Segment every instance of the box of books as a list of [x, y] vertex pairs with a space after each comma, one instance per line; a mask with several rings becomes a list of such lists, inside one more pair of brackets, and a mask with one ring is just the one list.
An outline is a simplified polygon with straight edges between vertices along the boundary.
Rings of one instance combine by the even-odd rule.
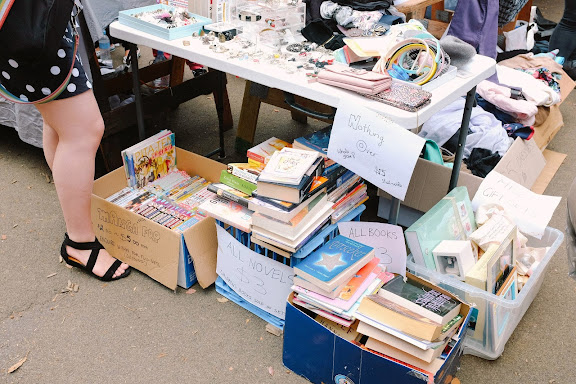
[[[190, 213], [181, 212], [187, 220], [177, 227], [171, 222], [177, 222], [178, 218], [174, 217], [179, 208], [171, 207], [172, 215], [164, 214], [165, 218], [154, 220], [135, 209], [130, 210], [106, 199], [115, 194], [121, 195], [126, 188], [127, 176], [124, 168], [118, 168], [95, 181], [92, 198], [92, 222], [99, 240], [113, 256], [125, 262], [171, 289], [176, 289], [177, 284], [187, 289], [196, 279], [204, 289], [216, 281], [217, 238], [214, 218], [205, 217], [200, 220], [189, 219]], [[221, 171], [226, 169], [226, 165], [176, 147], [177, 170], [184, 171], [189, 175], [196, 175], [203, 180], [214, 183], [219, 181]], [[147, 209], [165, 212], [162, 199], [155, 197], [156, 201], [151, 205], [148, 197], [140, 196], [129, 201], [131, 205], [144, 206], [143, 200], [148, 199]], [[197, 203], [191, 200], [195, 195], [183, 202], [192, 206]]]
[[301, 293], [292, 293], [288, 299], [284, 331], [283, 362], [286, 367], [314, 383], [350, 383], [373, 384], [382, 383], [382, 378], [391, 383], [451, 383], [459, 365], [465, 334], [471, 311], [471, 307], [443, 289], [408, 273], [406, 283], [401, 276], [392, 277], [379, 273], [370, 287], [358, 298], [356, 303], [345, 314], [351, 315], [348, 322], [342, 321], [342, 317], [333, 315], [338, 299], [323, 299], [312, 306], [306, 298], [300, 300]]

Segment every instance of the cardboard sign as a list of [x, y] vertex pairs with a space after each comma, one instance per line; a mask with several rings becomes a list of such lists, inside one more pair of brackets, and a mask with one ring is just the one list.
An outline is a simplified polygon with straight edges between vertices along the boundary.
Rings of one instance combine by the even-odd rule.
[[338, 226], [340, 234], [354, 240], [374, 248], [376, 257], [380, 259], [380, 264], [386, 267], [386, 271], [400, 274], [406, 277], [406, 261], [407, 257], [403, 231], [400, 226], [382, 223], [372, 222], [339, 222]]
[[491, 171], [486, 177], [480, 186], [474, 197], [472, 203], [474, 211], [478, 210], [479, 205], [487, 203], [494, 203], [499, 204], [505, 208], [507, 214], [513, 217], [518, 229], [524, 234], [540, 239], [544, 233], [545, 229], [562, 197], [539, 195], [535, 193], [495, 171]]
[[494, 170], [521, 185], [529, 189], [533, 186], [546, 165], [546, 160], [534, 140], [525, 140], [517, 138], [496, 166]]
[[265, 311], [281, 319], [285, 319], [286, 301], [292, 290], [294, 272], [292, 268], [254, 252], [240, 243], [224, 229], [216, 224], [218, 241], [217, 270], [218, 275], [242, 298]]
[[425, 140], [377, 113], [349, 100], [342, 100], [337, 110], [334, 121], [328, 149], [328, 157], [340, 164], [397, 198], [404, 199], [417, 160]]

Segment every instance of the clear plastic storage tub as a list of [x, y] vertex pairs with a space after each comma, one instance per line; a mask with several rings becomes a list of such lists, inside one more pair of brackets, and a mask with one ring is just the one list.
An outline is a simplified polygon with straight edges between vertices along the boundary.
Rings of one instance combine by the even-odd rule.
[[409, 257], [407, 267], [410, 272], [431, 282], [455, 294], [462, 300], [474, 305], [478, 311], [475, 320], [471, 319], [464, 345], [464, 353], [473, 355], [493, 361], [502, 355], [506, 343], [539, 291], [551, 258], [562, 243], [564, 236], [562, 232], [556, 229], [547, 227], [542, 239], [533, 238], [528, 236], [528, 247], [549, 247], [548, 251], [539, 265], [517, 296], [515, 300], [506, 299], [460, 281], [448, 275], [444, 275], [420, 265], [416, 265]]

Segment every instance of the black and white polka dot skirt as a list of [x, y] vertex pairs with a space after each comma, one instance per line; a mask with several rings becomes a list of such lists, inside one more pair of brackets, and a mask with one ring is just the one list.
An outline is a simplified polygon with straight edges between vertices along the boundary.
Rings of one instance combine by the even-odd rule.
[[[26, 65], [8, 57], [0, 57], [0, 82], [10, 93], [24, 101], [37, 101], [49, 95], [61, 86], [70, 70], [74, 51], [74, 39], [70, 23], [65, 31], [60, 47], [54, 51], [53, 57], [48, 60], [32, 65]], [[92, 87], [82, 66], [81, 60], [77, 53], [69, 83], [56, 99], [62, 99], [81, 94]]]

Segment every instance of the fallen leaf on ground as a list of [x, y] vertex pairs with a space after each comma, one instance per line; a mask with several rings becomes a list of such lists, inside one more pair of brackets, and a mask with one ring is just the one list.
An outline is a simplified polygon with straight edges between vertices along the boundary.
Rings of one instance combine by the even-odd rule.
[[31, 190], [32, 188], [32, 186], [27, 186], [27, 189]]
[[58, 274], [57, 273], [53, 273], [45, 277], [50, 278], [54, 276]]
[[251, 321], [250, 320], [248, 317], [246, 320], [246, 324], [247, 324]]
[[5, 235], [1, 235], [0, 239], [2, 240], [6, 240], [7, 238], [7, 236]]
[[20, 360], [9, 368], [8, 369], [7, 373], [12, 373], [18, 369], [26, 362], [27, 358], [29, 352], [27, 352], [25, 356]]
[[232, 371], [234, 368], [233, 367], [229, 367], [229, 371]]
[[17, 182], [17, 180], [13, 180], [11, 183], [13, 184]]
[[274, 109], [274, 112], [279, 112], [279, 110], [278, 109]]
[[273, 367], [269, 366], [271, 367], [268, 367], [268, 370], [269, 374], [273, 376], [274, 375], [274, 371]]
[[79, 288], [79, 285], [75, 283], [73, 283], [69, 280], [68, 279], [68, 284], [66, 288], [64, 288], [63, 293], [70, 292], [78, 292]]
[[50, 183], [51, 181], [49, 175], [43, 173], [44, 177], [45, 176], [47, 183]]
[[224, 303], [230, 301], [226, 298], [222, 297], [220, 298], [218, 298], [217, 301], [221, 303]]
[[168, 353], [160, 353], [158, 356], [158, 358], [162, 358], [168, 355], [166, 354]]
[[18, 227], [18, 224], [14, 224], [13, 227], [14, 228]]
[[60, 257], [59, 255], [59, 263], [62, 263], [64, 260], [61, 255]]
[[189, 288], [186, 292], [186, 294], [192, 294], [196, 292], [196, 290], [192, 288]]

